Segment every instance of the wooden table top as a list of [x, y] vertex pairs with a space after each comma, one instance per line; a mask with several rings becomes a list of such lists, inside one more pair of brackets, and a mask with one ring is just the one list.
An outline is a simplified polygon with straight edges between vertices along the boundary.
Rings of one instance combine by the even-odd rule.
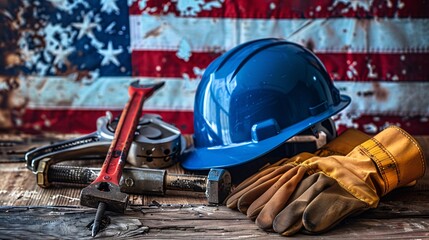
[[[124, 215], [110, 212], [105, 213], [111, 221], [106, 228], [98, 233], [97, 237], [153, 239], [175, 239], [179, 238], [190, 239], [279, 239], [284, 238], [275, 233], [269, 233], [260, 229], [244, 215], [236, 211], [231, 210], [222, 205], [209, 205], [203, 194], [179, 194], [173, 192], [164, 196], [130, 195], [130, 205]], [[79, 201], [80, 188], [52, 188], [44, 189], [37, 186], [35, 175], [27, 169], [23, 161], [14, 157], [14, 153], [10, 154], [9, 145], [0, 143], [1, 152], [0, 159], [0, 239], [41, 239], [92, 238], [88, 225], [94, 218], [96, 210], [80, 206]], [[427, 170], [424, 177], [416, 186], [409, 188], [397, 189], [383, 198], [378, 208], [370, 210], [356, 217], [346, 219], [343, 223], [326, 233], [314, 236], [301, 234], [294, 236], [301, 238], [336, 238], [341, 239], [353, 237], [361, 239], [377, 239], [396, 238], [414, 239], [429, 238], [429, 174]], [[0, 142], [13, 142], [20, 146], [21, 151], [59, 139], [54, 136], [37, 137], [26, 135], [2, 134], [0, 138]], [[415, 136], [424, 149], [427, 163], [429, 160], [429, 136]], [[167, 170], [173, 173], [184, 173], [179, 165], [174, 165]], [[19, 150], [15, 150], [16, 154], [20, 154]], [[67, 138], [71, 136], [61, 136]]]

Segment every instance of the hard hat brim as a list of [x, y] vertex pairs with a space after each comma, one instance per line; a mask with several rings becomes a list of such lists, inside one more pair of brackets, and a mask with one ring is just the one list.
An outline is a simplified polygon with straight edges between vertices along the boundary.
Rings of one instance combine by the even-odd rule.
[[318, 115], [312, 116], [300, 122], [281, 130], [280, 133], [274, 136], [258, 142], [251, 142], [253, 141], [237, 144], [231, 144], [227, 146], [215, 146], [211, 147], [194, 149], [185, 154], [184, 159], [182, 159], [181, 164], [184, 169], [191, 170], [208, 170], [212, 168], [229, 168], [244, 164], [259, 158], [274, 149], [273, 146], [279, 146], [291, 138], [319, 122], [323, 121], [336, 114], [348, 106], [351, 101], [351, 98], [345, 95], [340, 95], [341, 100], [339, 104]]

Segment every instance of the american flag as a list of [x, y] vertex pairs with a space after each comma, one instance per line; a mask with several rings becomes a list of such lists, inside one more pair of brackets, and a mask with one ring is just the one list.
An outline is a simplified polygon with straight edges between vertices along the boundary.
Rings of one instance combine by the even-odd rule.
[[174, 124], [185, 133], [193, 133], [193, 103], [196, 88], [207, 65], [215, 58], [238, 44], [255, 39], [269, 37], [279, 37], [298, 43], [314, 51], [324, 64], [339, 90], [352, 98], [352, 104], [334, 118], [339, 129], [358, 128], [373, 135], [389, 125], [398, 125], [413, 134], [429, 134], [429, 1], [418, 0], [192, 0], [18, 0], [14, 1], [0, 1], [0, 24], [2, 31], [0, 36], [0, 125], [2, 129], [14, 129], [33, 133], [42, 132], [85, 133], [95, 130], [97, 118], [110, 111], [118, 115], [128, 99], [127, 86], [134, 79], [162, 80], [167, 84], [144, 104], [144, 112], [161, 114], [165, 121]]

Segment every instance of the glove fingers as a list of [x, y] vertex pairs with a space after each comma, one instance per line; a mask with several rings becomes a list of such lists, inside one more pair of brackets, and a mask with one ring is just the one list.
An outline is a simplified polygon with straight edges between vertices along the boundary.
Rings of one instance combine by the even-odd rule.
[[336, 181], [322, 174], [314, 174], [309, 177], [303, 180], [294, 194], [293, 198], [287, 205], [275, 218], [273, 222], [273, 230], [286, 236], [290, 236], [294, 234], [301, 229], [297, 226], [303, 226], [297, 222], [302, 222], [302, 218], [305, 211], [308, 205], [325, 189], [335, 183]]
[[239, 184], [229, 195], [226, 199], [226, 205], [227, 207], [232, 209], [236, 209], [237, 207], [238, 198], [243, 194], [243, 190], [250, 186], [250, 185], [254, 183], [263, 176], [267, 175], [274, 171], [275, 170], [274, 166], [273, 168], [269, 168], [262, 170], [264, 171], [259, 172], [248, 178]]
[[286, 163], [292, 162], [299, 163], [314, 156], [312, 153], [303, 152], [295, 156], [290, 159], [286, 158], [282, 159], [270, 166], [270, 165], [266, 166], [261, 172], [255, 174], [241, 183], [234, 189], [232, 193], [230, 193], [225, 202], [227, 207], [233, 209], [238, 209], [238, 204], [239, 198], [247, 192], [262, 183], [269, 180], [274, 177], [287, 171], [294, 166]]
[[251, 219], [255, 219], [261, 210], [276, 192], [279, 189], [294, 176], [297, 174], [298, 168], [299, 167], [294, 167], [288, 171], [283, 174], [275, 183], [271, 185], [269, 189], [267, 190], [255, 200], [251, 203], [247, 211], [247, 216]]
[[272, 170], [274, 171], [266, 171], [270, 173], [266, 174], [267, 175], [257, 174], [258, 176], [254, 182], [246, 182], [247, 186], [239, 187], [242, 189], [240, 190], [234, 194], [230, 194], [227, 201], [227, 206], [230, 208], [234, 209], [238, 207], [238, 203], [239, 199], [242, 196], [247, 192], [255, 188], [265, 182], [287, 171], [293, 167], [292, 165], [282, 165], [284, 166], [277, 167]]
[[279, 175], [263, 183], [252, 189], [251, 189], [242, 195], [238, 200], [237, 207], [239, 211], [245, 214], [247, 214], [248, 207], [259, 197], [265, 193], [275, 182], [277, 182], [281, 175]]
[[307, 207], [303, 215], [303, 225], [308, 232], [315, 233], [319, 233], [327, 230], [338, 224], [342, 220], [352, 214], [359, 213], [367, 209], [367, 204], [359, 200], [345, 190], [336, 182], [332, 186], [320, 193]]
[[303, 223], [301, 219], [302, 218], [298, 218], [293, 225], [289, 226], [289, 228], [285, 230], [286, 231], [279, 233], [283, 236], [292, 236], [298, 232], [303, 228]]
[[273, 221], [277, 214], [285, 207], [287, 202], [301, 180], [304, 176], [306, 172], [306, 168], [301, 167], [297, 165], [298, 170], [296, 174], [276, 192], [273, 196], [265, 205], [260, 212], [258, 216], [255, 221], [258, 226], [263, 229], [268, 229], [272, 228]]
[[320, 176], [319, 175], [321, 174], [313, 174], [303, 179], [298, 185], [293, 193], [289, 199], [288, 203], [290, 203], [300, 197], [307, 191], [316, 183]]

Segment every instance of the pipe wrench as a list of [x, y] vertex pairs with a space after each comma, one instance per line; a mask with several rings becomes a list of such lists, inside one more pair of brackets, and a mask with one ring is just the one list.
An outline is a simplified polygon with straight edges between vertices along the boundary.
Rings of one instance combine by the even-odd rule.
[[[127, 160], [127, 162], [136, 167], [161, 168], [165, 168], [176, 163], [186, 146], [186, 142], [179, 129], [163, 121], [159, 115], [151, 114], [145, 114], [139, 120], [137, 127]], [[90, 159], [104, 159], [114, 136], [118, 121], [118, 117], [114, 119], [109, 111], [105, 116], [98, 118], [96, 131], [87, 135], [73, 139], [63, 141], [33, 149], [27, 152], [24, 157], [26, 162], [27, 168], [36, 173], [41, 160], [47, 158], [51, 159], [50, 164], [54, 164], [60, 161]]]

